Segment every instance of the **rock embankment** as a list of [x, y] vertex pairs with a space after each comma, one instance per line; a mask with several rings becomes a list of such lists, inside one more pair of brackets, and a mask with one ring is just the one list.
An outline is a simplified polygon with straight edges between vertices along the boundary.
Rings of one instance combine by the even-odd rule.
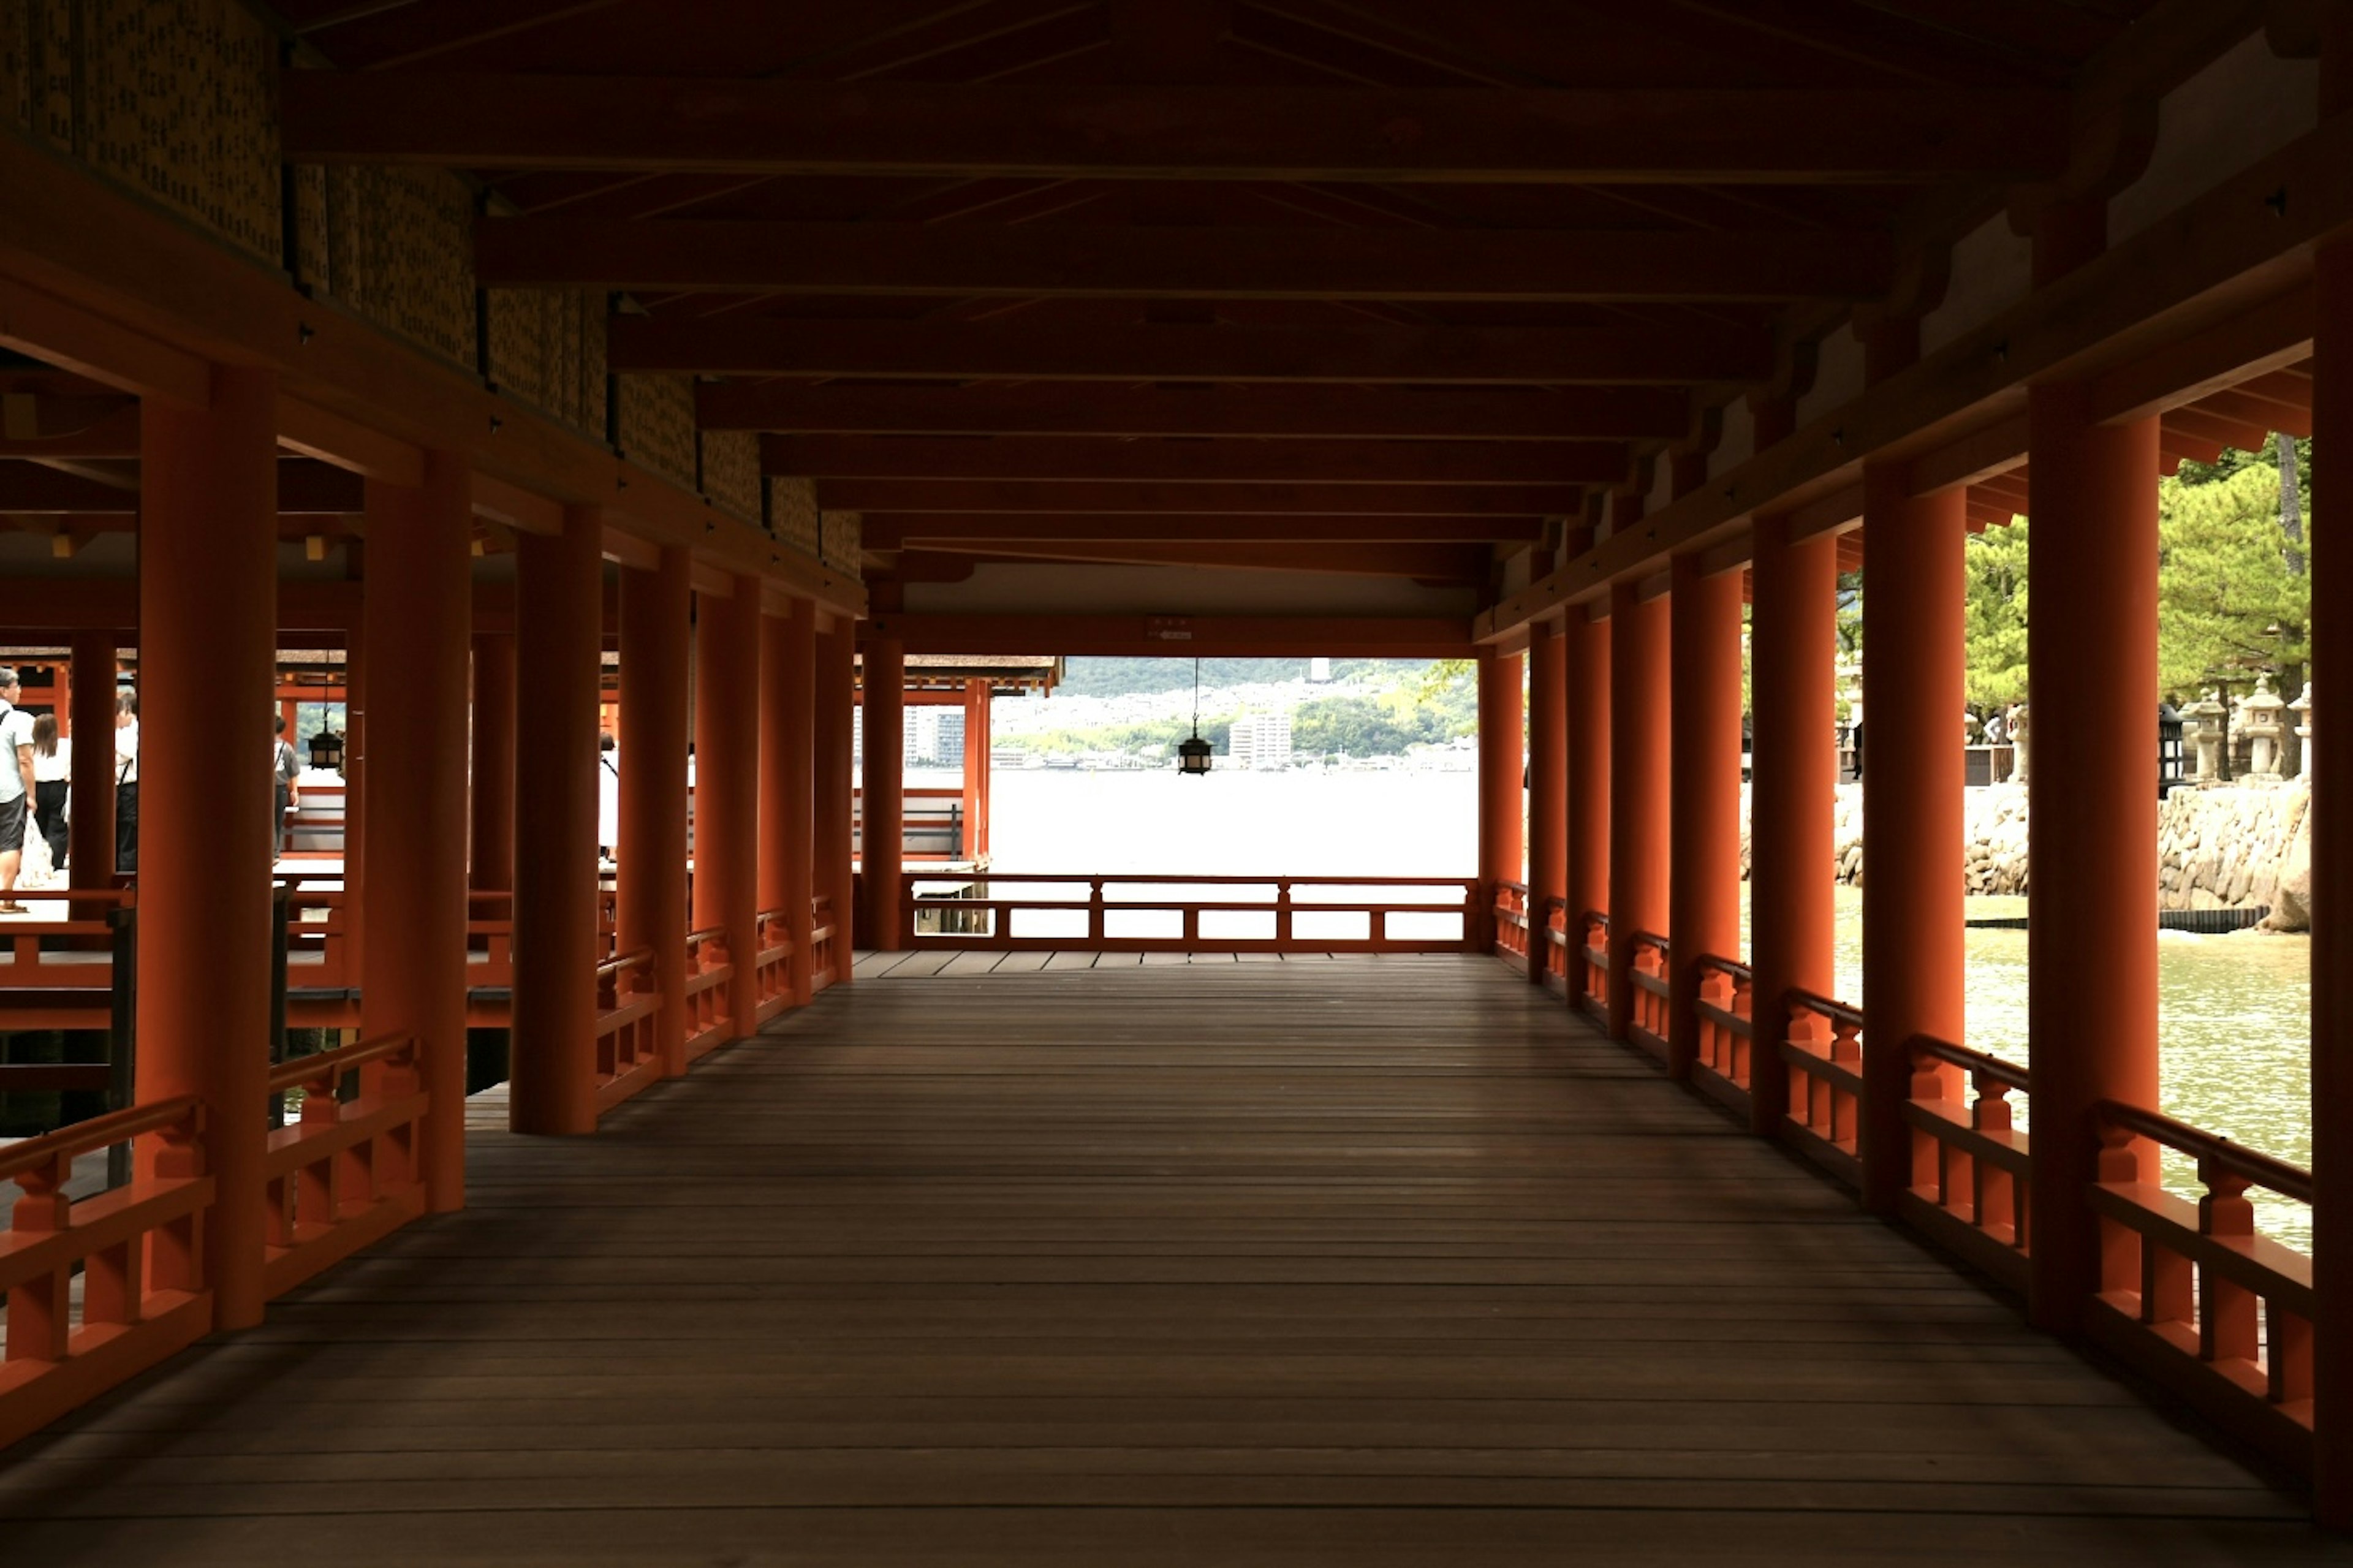
[[[2158, 822], [2159, 906], [2168, 910], [2272, 908], [2265, 930], [2308, 930], [2310, 915], [2310, 790], [2297, 783], [2177, 791], [2160, 805]], [[1962, 863], [1966, 890], [1972, 896], [2021, 896], [2031, 891], [2028, 837], [2029, 791], [2025, 786], [1995, 785], [1966, 791]], [[1862, 879], [1862, 797], [1860, 784], [1841, 787], [1835, 810], [1834, 875], [1838, 882], [1859, 886]], [[1744, 795], [1743, 875], [1749, 865], [1746, 802]]]

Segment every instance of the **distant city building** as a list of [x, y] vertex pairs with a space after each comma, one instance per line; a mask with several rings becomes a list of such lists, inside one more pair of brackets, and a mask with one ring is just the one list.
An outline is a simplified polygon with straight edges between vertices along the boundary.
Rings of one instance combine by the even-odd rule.
[[[961, 768], [965, 754], [965, 713], [961, 708], [911, 704], [902, 710], [902, 764], [911, 767]], [[852, 756], [862, 761], [864, 753], [864, 710], [862, 704], [853, 708]]]
[[1319, 683], [1328, 682], [1332, 679], [1331, 661], [1329, 658], [1315, 658], [1311, 659], [1308, 679], [1311, 682]]
[[1290, 768], [1293, 759], [1293, 717], [1289, 711], [1242, 714], [1234, 721], [1230, 731], [1229, 756], [1236, 766], [1255, 770], [1278, 770]]

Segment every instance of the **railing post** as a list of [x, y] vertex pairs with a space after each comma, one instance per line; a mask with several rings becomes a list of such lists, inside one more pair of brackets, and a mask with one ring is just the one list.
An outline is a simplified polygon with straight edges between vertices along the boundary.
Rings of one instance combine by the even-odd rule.
[[1092, 879], [1089, 910], [1089, 940], [1092, 945], [1100, 948], [1105, 940], [1106, 931], [1106, 913], [1104, 899], [1104, 879]]
[[1288, 880], [1278, 880], [1275, 916], [1275, 940], [1279, 947], [1287, 949], [1293, 941], [1293, 884]]

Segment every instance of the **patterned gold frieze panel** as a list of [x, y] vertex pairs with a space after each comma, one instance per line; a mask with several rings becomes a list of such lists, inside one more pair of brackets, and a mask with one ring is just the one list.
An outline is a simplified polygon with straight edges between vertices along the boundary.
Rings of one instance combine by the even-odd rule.
[[775, 538], [791, 549], [812, 558], [820, 558], [820, 520], [811, 479], [784, 477], [767, 479], [772, 532]]
[[748, 521], [757, 521], [761, 515], [761, 473], [757, 434], [746, 431], [702, 432], [703, 493], [723, 509]]
[[696, 428], [691, 379], [684, 376], [653, 375], [623, 375], [616, 378], [619, 393], [618, 445], [625, 457], [691, 488], [696, 483]]
[[470, 369], [475, 361], [475, 322], [470, 247], [472, 198], [460, 180], [440, 171], [362, 167], [330, 168], [326, 184], [327, 274], [333, 296], [353, 310]]
[[862, 571], [861, 536], [862, 515], [853, 511], [825, 511], [821, 520], [821, 558], [827, 565], [856, 574]]
[[604, 299], [602, 293], [495, 289], [487, 293], [491, 379], [501, 390], [543, 410], [572, 428], [601, 440], [605, 433]]
[[35, 68], [33, 58], [33, 6], [30, 0], [0, 0], [0, 123], [20, 132], [31, 129]]

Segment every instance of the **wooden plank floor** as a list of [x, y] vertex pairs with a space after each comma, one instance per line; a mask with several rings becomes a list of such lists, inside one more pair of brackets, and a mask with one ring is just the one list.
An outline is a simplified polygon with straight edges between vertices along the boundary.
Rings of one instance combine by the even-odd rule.
[[201, 1348], [0, 1459], [0, 1562], [40, 1563], [1261, 1564], [1952, 1563], [2235, 1564], [2353, 1561], [2246, 1471], [2017, 1321], [2014, 1312], [1483, 959], [1450, 958], [1006, 973], [847, 987], [619, 1111], [596, 1140], [516, 1140], [481, 1120], [468, 1212], [411, 1230], [276, 1305], [265, 1330]]

